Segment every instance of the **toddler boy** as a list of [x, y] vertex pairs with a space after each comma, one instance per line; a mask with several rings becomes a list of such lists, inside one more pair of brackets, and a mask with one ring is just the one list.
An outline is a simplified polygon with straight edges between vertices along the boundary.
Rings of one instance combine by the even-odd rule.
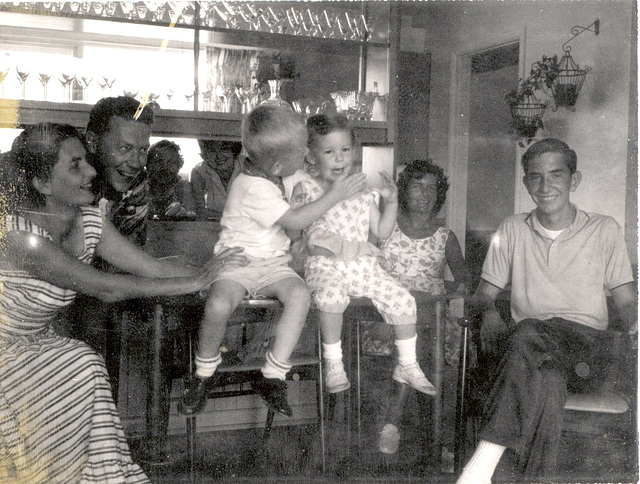
[[361, 174], [353, 175], [342, 182], [334, 184], [334, 188], [315, 202], [293, 210], [286, 200], [282, 178], [293, 174], [302, 167], [307, 150], [307, 131], [303, 119], [293, 111], [267, 105], [258, 107], [246, 115], [242, 128], [242, 143], [247, 154], [242, 171], [232, 183], [221, 221], [220, 237], [214, 250], [216, 254], [228, 247], [241, 247], [249, 262], [246, 266], [230, 265], [222, 269], [211, 286], [199, 332], [199, 341], [195, 359], [196, 370], [183, 395], [180, 411], [185, 414], [194, 414], [202, 410], [206, 402], [207, 383], [222, 360], [219, 348], [225, 333], [227, 322], [246, 294], [275, 297], [284, 305], [272, 346], [266, 353], [266, 359], [259, 378], [253, 382], [253, 389], [277, 412], [291, 417], [292, 411], [287, 402], [285, 376], [291, 368], [289, 360], [303, 329], [310, 305], [310, 295], [304, 281], [289, 265], [291, 257], [288, 252], [290, 241], [284, 230], [302, 230], [320, 217], [337, 202], [349, 198], [365, 188], [365, 176]]

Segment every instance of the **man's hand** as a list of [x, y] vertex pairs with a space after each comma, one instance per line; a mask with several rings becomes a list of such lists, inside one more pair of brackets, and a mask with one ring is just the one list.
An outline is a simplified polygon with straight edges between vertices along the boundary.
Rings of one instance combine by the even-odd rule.
[[482, 318], [481, 329], [481, 349], [483, 353], [493, 355], [498, 354], [500, 350], [498, 343], [509, 329], [506, 323], [502, 319], [497, 311], [493, 309], [487, 309]]

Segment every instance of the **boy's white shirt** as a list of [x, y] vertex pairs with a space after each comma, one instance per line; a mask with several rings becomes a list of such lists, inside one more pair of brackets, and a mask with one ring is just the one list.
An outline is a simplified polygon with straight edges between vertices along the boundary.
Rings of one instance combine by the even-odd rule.
[[217, 254], [225, 247], [240, 247], [244, 248], [243, 254], [251, 257], [262, 258], [272, 258], [287, 255], [290, 244], [290, 239], [286, 234], [284, 228], [275, 223], [291, 208], [289, 204], [283, 197], [281, 189], [267, 179], [241, 174], [232, 183], [220, 224], [222, 229], [214, 250]]

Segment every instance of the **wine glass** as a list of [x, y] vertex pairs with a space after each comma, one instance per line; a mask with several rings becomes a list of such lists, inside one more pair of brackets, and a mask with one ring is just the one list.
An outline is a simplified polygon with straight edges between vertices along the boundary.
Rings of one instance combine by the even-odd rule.
[[58, 78], [63, 88], [64, 92], [64, 102], [71, 102], [71, 96], [72, 84], [75, 78], [76, 72], [76, 61], [71, 59], [67, 59], [62, 65]]
[[10, 65], [8, 61], [8, 53], [7, 55], [0, 57], [0, 98], [4, 98], [4, 82], [10, 71]]
[[17, 63], [15, 67], [17, 76], [19, 81], [21, 85], [21, 99], [26, 99], [26, 83], [27, 79], [30, 75], [31, 69], [30, 65], [26, 62], [21, 60]]
[[48, 84], [52, 76], [51, 70], [46, 66], [40, 66], [38, 69], [38, 77], [43, 87], [43, 100], [47, 101], [48, 97]]
[[90, 70], [85, 70], [80, 73], [78, 79], [83, 89], [83, 93], [82, 97], [83, 101], [89, 101], [89, 94], [88, 89], [94, 77], [94, 73]]
[[248, 113], [252, 108], [251, 100], [252, 100], [254, 92], [253, 88], [249, 87], [244, 87], [240, 86], [236, 88], [235, 93], [241, 103], [241, 113], [244, 114]]
[[[112, 94], [112, 90], [113, 86], [116, 81], [116, 78], [114, 74], [108, 73], [103, 73], [101, 76], [104, 83], [103, 94], [103, 98], [105, 95], [109, 96]], [[108, 89], [108, 92], [106, 92], [106, 89]], [[102, 88], [102, 82], [100, 85], [101, 85]]]

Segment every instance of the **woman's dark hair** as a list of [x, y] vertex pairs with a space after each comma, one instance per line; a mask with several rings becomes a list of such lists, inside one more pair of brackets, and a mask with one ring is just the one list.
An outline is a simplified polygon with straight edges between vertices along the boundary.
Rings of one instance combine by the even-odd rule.
[[437, 185], [437, 194], [435, 203], [432, 212], [434, 216], [439, 212], [446, 199], [446, 194], [449, 187], [448, 180], [444, 173], [443, 169], [429, 159], [424, 160], [415, 160], [407, 164], [398, 177], [398, 200], [401, 209], [406, 212], [408, 209], [407, 205], [408, 199], [408, 184], [413, 179], [421, 179], [430, 174], [435, 176]]
[[317, 114], [308, 118], [306, 124], [309, 135], [308, 142], [308, 146], [312, 147], [316, 141], [317, 136], [324, 136], [336, 131], [345, 131], [350, 133], [352, 143], [356, 144], [356, 138], [355, 133], [349, 121], [344, 115], [336, 114]]
[[577, 169], [577, 154], [566, 143], [558, 139], [552, 138], [547, 138], [538, 141], [531, 145], [523, 155], [521, 161], [524, 173], [528, 175], [530, 162], [535, 158], [541, 155], [549, 152], [563, 154], [565, 162], [571, 174], [575, 173]]
[[68, 139], [75, 138], [84, 144], [84, 137], [73, 126], [66, 124], [41, 123], [28, 126], [17, 136], [12, 145], [11, 151], [4, 155], [0, 176], [2, 188], [7, 197], [8, 209], [15, 209], [24, 204], [33, 207], [44, 207], [45, 197], [33, 185], [33, 178], [48, 180], [54, 166], [58, 161], [61, 144]]
[[169, 140], [161, 140], [150, 147], [147, 156], [147, 166], [148, 170], [152, 170], [155, 168], [160, 169], [165, 166], [167, 161], [174, 159], [178, 162], [179, 168], [182, 168], [184, 164], [184, 160], [179, 145]]

